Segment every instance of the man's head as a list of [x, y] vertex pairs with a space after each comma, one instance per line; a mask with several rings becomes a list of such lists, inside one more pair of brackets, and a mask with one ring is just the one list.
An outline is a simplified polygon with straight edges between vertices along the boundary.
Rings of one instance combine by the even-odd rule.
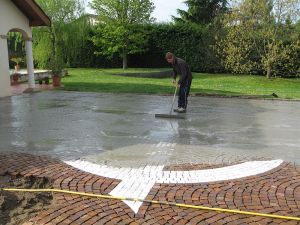
[[166, 59], [168, 63], [173, 64], [175, 63], [175, 57], [173, 53], [169, 52], [167, 52], [165, 56], [165, 60]]

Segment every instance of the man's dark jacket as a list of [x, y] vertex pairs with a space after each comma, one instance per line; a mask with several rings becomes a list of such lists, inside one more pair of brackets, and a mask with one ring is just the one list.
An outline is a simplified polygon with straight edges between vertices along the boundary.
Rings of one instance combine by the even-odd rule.
[[183, 59], [175, 57], [175, 62], [176, 63], [172, 64], [173, 68], [173, 78], [176, 79], [177, 75], [180, 74], [180, 78], [178, 82], [178, 84], [182, 84], [184, 85], [190, 83], [192, 79], [192, 75], [189, 67], [185, 61]]

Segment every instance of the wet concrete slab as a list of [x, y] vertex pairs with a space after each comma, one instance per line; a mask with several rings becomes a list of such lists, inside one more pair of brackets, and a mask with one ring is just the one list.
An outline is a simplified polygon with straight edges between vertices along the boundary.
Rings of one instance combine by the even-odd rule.
[[232, 162], [259, 158], [274, 159], [281, 159], [300, 164], [300, 120], [299, 116], [300, 102], [198, 97], [191, 97], [185, 120], [167, 119], [158, 119], [153, 116], [157, 113], [169, 113], [172, 96], [137, 95], [133, 94], [113, 94], [46, 91], [41, 93], [21, 95], [0, 99], [0, 152], [18, 151], [34, 154], [45, 154], [65, 160], [85, 159], [92, 162], [115, 166], [125, 166], [138, 167], [151, 164], [164, 165], [187, 163], [209, 163]]

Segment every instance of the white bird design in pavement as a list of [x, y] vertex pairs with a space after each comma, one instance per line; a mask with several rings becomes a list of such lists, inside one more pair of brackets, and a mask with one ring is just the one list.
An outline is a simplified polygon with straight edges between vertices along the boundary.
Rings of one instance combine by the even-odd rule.
[[[281, 160], [259, 161], [253, 161], [225, 167], [212, 169], [185, 171], [163, 171], [164, 165], [152, 166], [146, 166], [142, 168], [119, 168], [96, 164], [85, 161], [78, 160], [76, 161], [66, 161], [66, 163], [80, 170], [101, 176], [121, 180], [121, 181], [109, 194], [113, 196], [117, 196], [129, 198], [145, 199], [155, 183], [177, 183], [181, 184], [192, 183], [214, 182], [216, 181], [236, 179], [263, 173], [278, 167], [283, 161]], [[123, 200], [136, 214], [143, 202], [138, 202]]]

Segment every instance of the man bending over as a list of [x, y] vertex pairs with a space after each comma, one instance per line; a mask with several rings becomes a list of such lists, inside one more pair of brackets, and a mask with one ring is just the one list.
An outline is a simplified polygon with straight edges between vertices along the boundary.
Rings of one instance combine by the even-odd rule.
[[[192, 75], [189, 67], [186, 62], [182, 59], [177, 57], [172, 53], [171, 52], [167, 52], [165, 56], [167, 62], [171, 64], [173, 68], [173, 81], [172, 79], [173, 84], [176, 84], [179, 88], [178, 101], [178, 109], [174, 109], [175, 112], [181, 113], [185, 113], [187, 108], [188, 99], [190, 88], [192, 81]], [[180, 75], [180, 77], [177, 83], [177, 85], [176, 82], [177, 75]]]

